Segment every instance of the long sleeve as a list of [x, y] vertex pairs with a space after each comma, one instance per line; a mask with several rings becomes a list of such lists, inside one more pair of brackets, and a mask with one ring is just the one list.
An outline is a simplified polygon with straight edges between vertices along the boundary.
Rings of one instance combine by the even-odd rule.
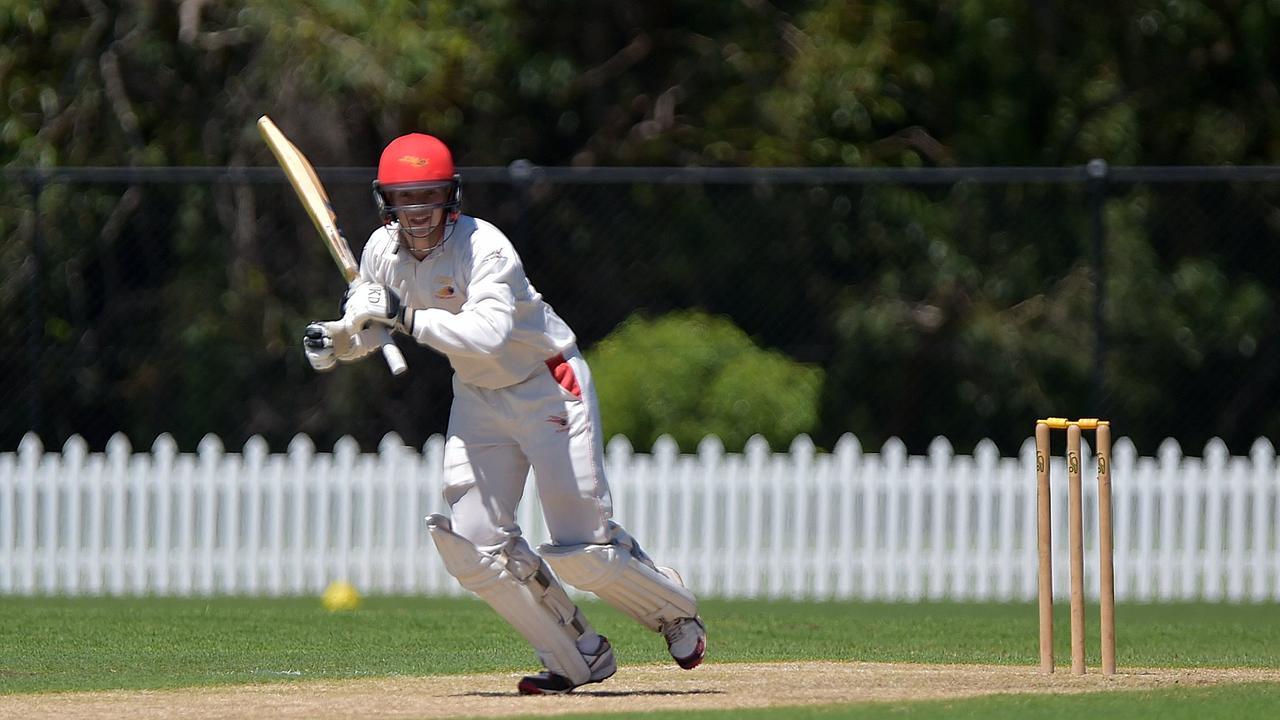
[[418, 342], [446, 355], [490, 356], [500, 353], [512, 336], [516, 306], [516, 289], [528, 286], [521, 264], [512, 252], [499, 247], [477, 261], [466, 289], [467, 300], [457, 314], [436, 307], [413, 311], [411, 333]]
[[440, 252], [419, 263], [406, 253], [394, 254], [384, 232], [371, 237], [362, 266], [377, 281], [392, 284], [406, 302], [405, 329], [418, 343], [446, 356], [462, 382], [486, 388], [506, 387], [522, 381], [546, 367], [544, 362], [575, 344], [574, 334], [529, 282], [517, 251], [503, 233], [488, 222], [463, 215]]

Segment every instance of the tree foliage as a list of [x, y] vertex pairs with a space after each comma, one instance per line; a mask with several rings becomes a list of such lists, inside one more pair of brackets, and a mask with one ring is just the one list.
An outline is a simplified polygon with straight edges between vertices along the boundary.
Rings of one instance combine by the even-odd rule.
[[0, 158], [23, 164], [221, 164], [264, 159], [248, 120], [267, 110], [305, 126], [328, 145], [320, 164], [363, 164], [386, 137], [414, 127], [439, 134], [460, 150], [464, 164], [504, 164], [520, 156], [541, 164], [639, 164], [664, 165], [1071, 164], [1099, 156], [1120, 163], [1185, 164], [1275, 161], [1278, 95], [1274, 78], [1278, 8], [1264, 0], [1231, 3], [1130, 1], [1102, 4], [1019, 3], [1006, 0], [747, 3], [659, 2], [385, 2], [374, 5], [336, 2], [180, 0], [172, 5], [14, 0], [0, 14], [4, 72], [0, 80], [11, 110], [0, 130]]
[[[321, 166], [370, 166], [387, 138], [413, 129], [438, 133], [466, 166], [505, 165], [521, 157], [542, 165], [933, 167], [1076, 165], [1098, 156], [1115, 165], [1280, 164], [1280, 7], [1269, 1], [1124, 0], [1108, 3], [1026, 3], [1007, 0], [740, 2], [439, 1], [360, 3], [288, 0], [134, 2], [12, 0], [0, 7], [0, 164], [10, 167], [272, 164], [252, 125], [270, 113]], [[566, 316], [576, 307], [605, 308], [599, 321], [574, 322], [586, 347], [637, 308], [658, 313], [695, 306], [731, 316], [752, 338], [826, 370], [818, 440], [852, 430], [872, 442], [897, 434], [915, 448], [944, 433], [961, 445], [991, 436], [1008, 449], [1025, 436], [1025, 419], [1041, 413], [1088, 414], [1093, 357], [1105, 350], [1108, 407], [1146, 442], [1181, 433], [1173, 418], [1198, 416], [1205, 432], [1240, 440], [1280, 430], [1280, 420], [1264, 400], [1280, 392], [1274, 188], [1112, 185], [1106, 199], [1107, 347], [1095, 349], [1086, 187], [965, 185], [754, 188], [731, 209], [728, 188], [700, 189], [669, 200], [649, 186], [613, 198], [614, 222], [586, 223], [597, 196], [565, 197], [546, 210], [538, 193], [481, 199], [519, 236], [563, 238], [563, 255], [592, 247], [614, 262], [582, 263], [539, 284]], [[371, 366], [316, 380], [300, 365], [293, 339], [306, 320], [330, 313], [337, 281], [289, 198], [244, 187], [34, 187], [12, 181], [0, 188], [0, 263], [19, 270], [0, 277], [2, 371], [68, 402], [43, 428], [56, 437], [96, 422], [148, 435], [172, 420], [128, 408], [166, 400], [187, 426], [186, 444], [205, 431], [266, 433], [275, 442], [297, 430], [323, 434], [372, 383], [393, 398], [364, 423], [415, 437], [436, 428], [419, 409], [448, 390], [446, 381], [390, 388]], [[335, 201], [355, 240], [369, 211], [366, 188], [336, 188]], [[642, 226], [647, 258], [612, 247], [625, 227]], [[237, 378], [244, 395], [234, 398], [208, 378]], [[29, 318], [33, 294], [48, 315]], [[779, 294], [779, 277], [801, 290]], [[536, 261], [544, 246], [520, 246]]]

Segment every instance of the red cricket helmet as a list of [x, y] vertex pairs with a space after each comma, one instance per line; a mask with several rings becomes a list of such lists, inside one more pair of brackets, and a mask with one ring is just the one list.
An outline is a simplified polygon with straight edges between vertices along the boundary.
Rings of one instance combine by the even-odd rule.
[[442, 205], [446, 210], [446, 219], [448, 224], [455, 222], [460, 214], [461, 192], [460, 175], [456, 173], [451, 154], [447, 146], [436, 137], [421, 133], [412, 133], [396, 138], [387, 145], [380, 157], [377, 179], [373, 183], [375, 201], [384, 222], [394, 221], [396, 209], [388, 203], [384, 191], [392, 187], [399, 189], [426, 187], [448, 186], [447, 200]]

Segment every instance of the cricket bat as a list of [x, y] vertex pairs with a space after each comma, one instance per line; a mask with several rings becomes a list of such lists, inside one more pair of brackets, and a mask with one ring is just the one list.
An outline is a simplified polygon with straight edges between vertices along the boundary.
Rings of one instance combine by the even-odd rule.
[[[336, 217], [326, 192], [309, 161], [288, 139], [268, 116], [264, 115], [257, 120], [259, 132], [273, 153], [289, 180], [294, 190], [348, 284], [352, 283], [358, 276], [359, 269], [348, 243], [337, 224]], [[386, 361], [394, 376], [406, 372], [407, 366], [402, 353], [392, 339], [389, 330], [383, 328], [381, 350]]]

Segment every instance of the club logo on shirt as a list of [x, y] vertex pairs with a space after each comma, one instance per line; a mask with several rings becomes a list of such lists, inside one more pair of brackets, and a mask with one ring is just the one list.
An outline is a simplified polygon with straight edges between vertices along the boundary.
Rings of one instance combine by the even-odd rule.
[[456, 296], [456, 289], [451, 276], [437, 276], [433, 279], [438, 286], [434, 292], [434, 296], [439, 299], [448, 299]]
[[487, 255], [481, 259], [477, 265], [478, 266], [493, 260], [502, 260], [504, 257], [503, 249], [499, 248], [492, 251]]

